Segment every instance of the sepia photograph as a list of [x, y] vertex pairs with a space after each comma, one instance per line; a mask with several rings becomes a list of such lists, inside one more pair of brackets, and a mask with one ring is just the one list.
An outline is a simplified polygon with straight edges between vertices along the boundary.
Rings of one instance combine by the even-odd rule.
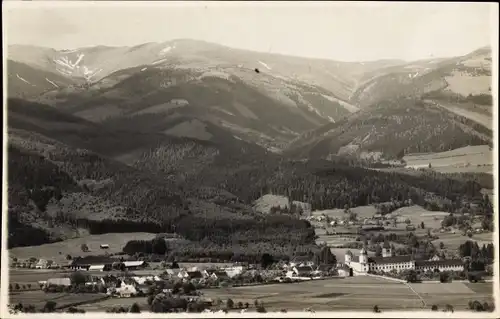
[[1, 283], [1, 318], [54, 316], [173, 317], [428, 317], [495, 318], [499, 317], [498, 208], [498, 3], [427, 2], [201, 1], [18, 1], [3, 1], [3, 171]]

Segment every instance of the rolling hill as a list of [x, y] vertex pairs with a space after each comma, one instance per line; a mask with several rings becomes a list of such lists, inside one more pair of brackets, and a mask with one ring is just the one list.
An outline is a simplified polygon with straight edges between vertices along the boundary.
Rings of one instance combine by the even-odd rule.
[[[479, 108], [487, 113], [487, 97], [468, 93], [451, 79], [458, 68], [474, 68], [470, 61], [487, 61], [487, 52], [479, 51], [466, 57], [415, 62], [418, 66], [410, 69], [407, 62], [389, 60], [361, 63], [349, 63], [293, 57], [239, 50], [201, 41], [176, 40], [163, 43], [148, 43], [132, 47], [94, 47], [60, 51], [29, 46], [9, 46], [9, 99], [7, 104], [9, 175], [9, 246], [33, 245], [82, 235], [121, 231], [168, 232], [175, 230], [195, 245], [202, 256], [204, 249], [224, 250], [239, 242], [228, 254], [251, 251], [260, 257], [263, 241], [274, 252], [293, 251], [302, 245], [307, 252], [315, 242], [311, 225], [298, 219], [294, 211], [287, 215], [260, 214], [251, 208], [255, 200], [270, 193], [309, 203], [316, 209], [363, 205], [374, 202], [411, 199], [421, 205], [437, 200], [441, 210], [481, 195], [479, 182], [432, 173], [415, 175], [366, 169], [358, 158], [397, 159], [412, 153], [447, 151], [467, 145], [492, 144], [492, 130], [449, 109], [450, 97], [459, 92], [464, 105], [486, 103]], [[416, 72], [431, 65], [429, 74], [407, 76]], [[35, 233], [31, 239], [22, 234]], [[466, 79], [476, 75], [468, 71]]]
[[[96, 122], [146, 114], [159, 114], [169, 119], [181, 115], [208, 122], [231, 131], [239, 138], [264, 146], [273, 151], [278, 151], [299, 134], [330, 122], [335, 122], [359, 109], [346, 100], [359, 77], [366, 70], [399, 63], [399, 61], [381, 61], [366, 63], [349, 63], [293, 57], [234, 49], [207, 42], [181, 39], [162, 43], [148, 43], [132, 47], [97, 47], [58, 51], [49, 49], [15, 45], [9, 47], [8, 54], [10, 60], [31, 66], [42, 72], [51, 72], [79, 83], [71, 86], [66, 85], [36, 97], [30, 96], [32, 100], [52, 105], [79, 116]], [[14, 88], [11, 96], [17, 96]], [[28, 75], [25, 81], [31, 81]]]
[[26, 98], [24, 99], [35, 98], [45, 93], [56, 90], [77, 85], [78, 80], [69, 78], [60, 74], [35, 68], [29, 65], [9, 60], [7, 63], [7, 92], [9, 97]]
[[373, 161], [402, 159], [405, 154], [416, 153], [440, 152], [471, 145], [492, 145], [493, 139], [492, 131], [473, 121], [419, 99], [405, 98], [380, 102], [349, 117], [336, 123], [332, 123], [302, 135], [290, 144], [287, 153], [291, 156], [325, 158], [338, 155], [353, 156]]

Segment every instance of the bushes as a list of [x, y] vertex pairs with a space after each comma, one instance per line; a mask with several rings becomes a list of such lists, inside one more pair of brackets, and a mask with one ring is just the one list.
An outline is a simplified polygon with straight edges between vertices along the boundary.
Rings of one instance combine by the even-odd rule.
[[134, 303], [130, 308], [129, 312], [132, 313], [139, 313], [141, 312], [140, 309], [139, 305], [136, 303]]
[[469, 309], [470, 309], [476, 312], [484, 312], [482, 311], [493, 312], [494, 310], [494, 304], [491, 304], [491, 305], [486, 302], [482, 303], [480, 301], [476, 300], [472, 301], [469, 301], [468, 305]]
[[45, 313], [46, 312], [54, 312], [56, 308], [57, 303], [53, 301], [47, 301], [43, 309]]

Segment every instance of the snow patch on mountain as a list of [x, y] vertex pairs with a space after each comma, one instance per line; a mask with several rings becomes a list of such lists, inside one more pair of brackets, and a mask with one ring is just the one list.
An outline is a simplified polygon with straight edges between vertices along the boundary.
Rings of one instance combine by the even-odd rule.
[[48, 82], [54, 86], [54, 87], [59, 88], [59, 86], [52, 81], [47, 78], [45, 78], [47, 82]]
[[161, 51], [160, 49], [159, 55], [165, 55], [173, 49], [175, 49], [175, 45], [171, 46], [168, 46], [164, 48]]
[[150, 64], [154, 65], [167, 61], [167, 59], [163, 58], [165, 59], [160, 59], [153, 62]]
[[26, 80], [17, 74], [16, 73], [17, 78], [26, 83], [31, 85], [31, 83]]
[[258, 61], [259, 63], [269, 70], [272, 70], [272, 68], [270, 67], [265, 63], [261, 61]]
[[145, 67], [141, 69], [141, 72], [147, 70], [147, 67]]
[[344, 101], [329, 95], [323, 94], [321, 94], [322, 97], [332, 102], [334, 102], [338, 103], [344, 107], [347, 110], [352, 113], [353, 113], [359, 110], [359, 108], [355, 106]]

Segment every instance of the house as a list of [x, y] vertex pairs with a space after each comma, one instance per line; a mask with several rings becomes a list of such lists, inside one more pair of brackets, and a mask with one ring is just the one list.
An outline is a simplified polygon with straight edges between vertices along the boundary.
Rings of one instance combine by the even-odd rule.
[[71, 286], [71, 282], [70, 278], [51, 278], [46, 281], [46, 286], [52, 286], [50, 285], [61, 286]]
[[243, 273], [244, 267], [242, 266], [232, 266], [234, 267], [230, 267], [224, 268], [224, 270], [230, 278], [232, 278], [242, 273]]
[[43, 259], [39, 259], [35, 266], [36, 269], [47, 269], [49, 266], [49, 264], [47, 260]]
[[128, 284], [123, 281], [120, 287], [116, 288], [116, 293], [118, 293], [121, 298], [128, 298], [137, 295], [137, 290], [134, 284]]
[[442, 259], [437, 255], [434, 255], [433, 257], [428, 260], [431, 261], [438, 261]]
[[339, 276], [343, 277], [347, 277], [352, 276], [352, 272], [351, 268], [346, 265], [342, 265], [337, 268], [338, 274]]
[[107, 244], [100, 244], [100, 248], [103, 249], [109, 249], [109, 245]]
[[104, 271], [106, 267], [107, 266], [103, 264], [101, 265], [91, 265], [88, 269], [88, 271]]
[[223, 281], [224, 280], [228, 280], [229, 278], [228, 274], [224, 271], [216, 271], [212, 273], [210, 277], [211, 278]]
[[301, 266], [297, 267], [294, 267], [292, 271], [293, 271], [294, 275], [298, 277], [309, 277], [313, 275], [314, 269], [310, 266]]
[[128, 270], [133, 270], [142, 269], [146, 267], [147, 267], [147, 262], [143, 261], [124, 261], [123, 263], [125, 268]]
[[173, 277], [178, 277], [178, 275], [181, 270], [178, 268], [174, 268], [176, 269], [166, 269], [165, 272], [166, 273], [168, 277], [172, 278]]
[[106, 256], [84, 256], [86, 257], [81, 257], [73, 259], [68, 266], [72, 269], [76, 269], [77, 270], [82, 269], [87, 270], [92, 266], [98, 265], [99, 266], [104, 265], [106, 270], [107, 269], [111, 269], [113, 264], [113, 263], [117, 262], [117, 260]]
[[155, 275], [156, 276], [135, 276], [131, 277], [137, 284], [142, 285], [149, 281], [150, 282], [156, 282], [161, 281], [161, 279], [160, 277]]
[[188, 279], [189, 277], [189, 275], [187, 271], [183, 269], [184, 270], [180, 270], [177, 274], [177, 277], [183, 279]]

